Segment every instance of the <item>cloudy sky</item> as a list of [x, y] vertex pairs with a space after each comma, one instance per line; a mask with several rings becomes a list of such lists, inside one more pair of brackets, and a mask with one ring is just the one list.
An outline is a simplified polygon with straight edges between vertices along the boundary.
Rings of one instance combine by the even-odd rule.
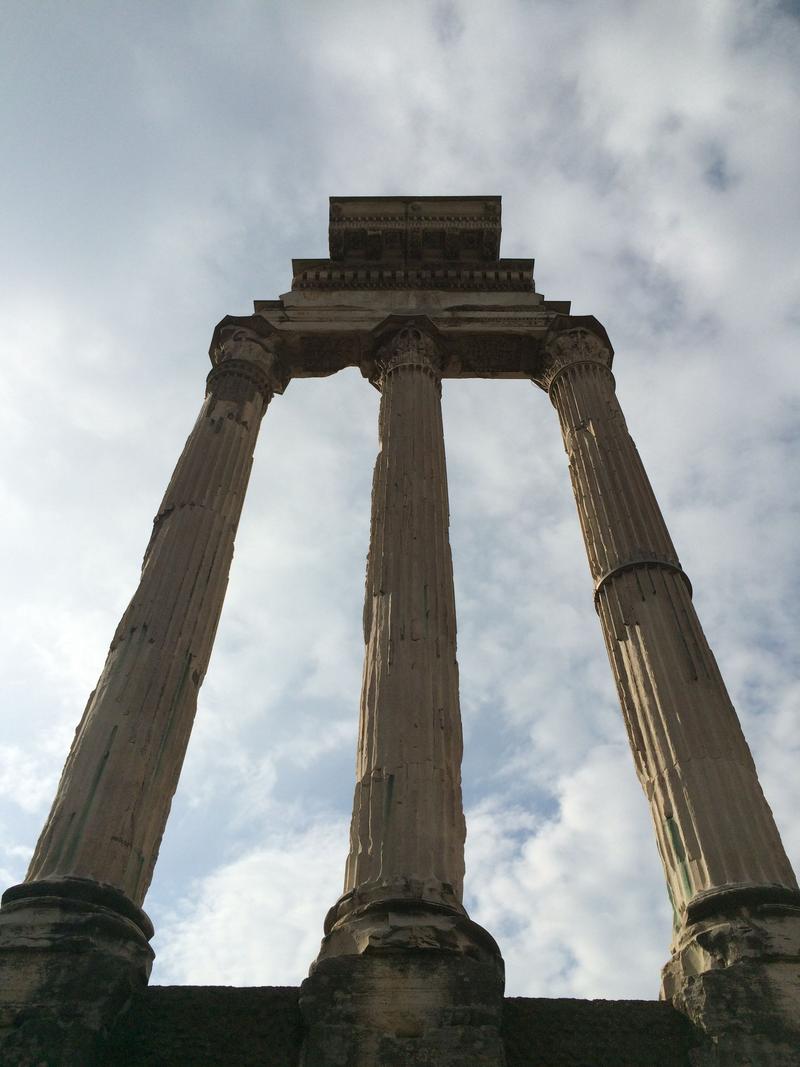
[[[4, 0], [0, 41], [2, 394], [0, 733], [0, 873], [4, 886], [21, 880], [51, 801], [72, 734], [136, 579], [153, 515], [202, 398], [211, 329], [224, 314], [249, 314], [253, 298], [272, 299], [290, 288], [290, 258], [325, 256], [329, 194], [502, 194], [504, 256], [536, 256], [537, 289], [603, 321], [614, 344], [619, 395], [695, 591], [695, 601], [741, 716], [789, 853], [800, 868], [800, 673], [797, 653], [800, 351], [800, 4], [774, 1], [494, 0], [144, 2]], [[512, 995], [654, 998], [671, 920], [647, 808], [636, 780], [603, 646], [555, 415], [543, 393], [522, 382], [449, 382], [444, 391], [465, 736], [464, 785], [468, 824], [466, 904], [495, 936], [504, 952]], [[378, 396], [353, 369], [328, 380], [298, 380], [270, 406], [262, 431], [221, 627], [147, 908], [157, 928], [154, 982], [296, 985], [317, 952], [324, 914], [341, 890], [352, 789], [362, 646], [360, 620]]]

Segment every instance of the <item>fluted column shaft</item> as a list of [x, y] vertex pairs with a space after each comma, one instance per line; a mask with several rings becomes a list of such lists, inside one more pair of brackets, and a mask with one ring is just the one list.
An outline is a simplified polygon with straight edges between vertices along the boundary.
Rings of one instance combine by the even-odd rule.
[[368, 886], [395, 886], [400, 896], [409, 879], [422, 884], [431, 893], [462, 898], [465, 828], [462, 806], [460, 772], [462, 745], [456, 654], [456, 626], [445, 456], [441, 411], [439, 358], [433, 338], [414, 326], [399, 331], [380, 352], [380, 451], [375, 465], [364, 615], [365, 658], [361, 699], [356, 784], [345, 892]]
[[554, 333], [545, 346], [543, 369], [536, 383], [547, 390], [559, 416], [575, 497], [596, 592], [596, 603], [639, 777], [649, 802], [677, 922], [687, 922], [687, 905], [727, 886], [798, 886], [757, 777], [754, 763], [723, 681], [692, 604], [691, 593], [645, 471], [615, 395], [610, 349], [593, 333], [581, 328]]
[[375, 468], [364, 611], [365, 658], [361, 699], [356, 781], [344, 894], [328, 912], [320, 952], [300, 990], [299, 1002], [305, 1025], [302, 1065], [402, 1063], [497, 1067], [505, 1062], [500, 1033], [504, 970], [498, 947], [489, 934], [469, 919], [461, 903], [465, 836], [460, 777], [462, 742], [459, 704], [453, 576], [448, 534], [449, 517], [440, 397], [441, 362], [435, 329], [426, 318], [390, 316], [377, 329], [377, 373], [370, 377], [380, 387], [380, 449]]
[[77, 876], [114, 886], [140, 906], [148, 887], [181, 769], [226, 590], [235, 536], [248, 481], [261, 418], [275, 390], [282, 391], [273, 342], [250, 329], [231, 329], [223, 333], [201, 411], [177, 465], [157, 515], [143, 564], [140, 584], [118, 626], [104, 668], [76, 732], [52, 808], [30, 866], [26, 881]]

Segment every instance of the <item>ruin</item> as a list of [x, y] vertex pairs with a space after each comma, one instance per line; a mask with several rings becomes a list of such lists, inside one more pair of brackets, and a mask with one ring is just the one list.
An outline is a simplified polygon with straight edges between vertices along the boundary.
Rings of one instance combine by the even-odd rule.
[[[192, 1007], [209, 1017], [263, 1019], [273, 1062], [318, 1067], [421, 1065], [493, 1067], [581, 1062], [562, 1033], [571, 1026], [599, 1062], [789, 1067], [800, 1062], [800, 892], [722, 678], [692, 605], [691, 591], [616, 397], [611, 344], [601, 324], [535, 292], [532, 260], [500, 259], [500, 197], [331, 197], [329, 260], [295, 260], [292, 289], [278, 300], [257, 300], [251, 316], [227, 316], [214, 330], [205, 399], [155, 519], [138, 587], [115, 633], [103, 671], [84, 712], [25, 881], [6, 890], [0, 911], [0, 1061], [10, 1064], [219, 1063], [179, 1021]], [[444, 382], [465, 377], [520, 379], [547, 392], [559, 419], [594, 588], [594, 597], [640, 782], [649, 804], [675, 918], [672, 951], [663, 973], [661, 1004], [611, 1007], [593, 1032], [581, 1002], [503, 1002], [503, 961], [493, 937], [470, 919], [462, 903], [465, 828], [461, 799], [461, 729], [441, 391]], [[142, 909], [190, 736], [200, 686], [209, 663], [261, 419], [293, 379], [331, 374], [356, 366], [381, 395], [364, 612], [365, 653], [353, 815], [343, 894], [325, 918], [322, 947], [301, 990], [175, 991], [147, 1000], [153, 927]], [[135, 1059], [144, 1018], [160, 1043], [161, 1059]], [[225, 1063], [267, 1062], [255, 1047], [249, 1060], [230, 1049]], [[561, 1030], [547, 1030], [561, 1004]]]

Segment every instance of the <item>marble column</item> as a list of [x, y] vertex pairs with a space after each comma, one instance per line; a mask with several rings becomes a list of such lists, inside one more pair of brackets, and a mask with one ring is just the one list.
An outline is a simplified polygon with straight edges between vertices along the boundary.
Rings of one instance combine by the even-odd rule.
[[137, 589], [118, 626], [104, 668], [79, 725], [50, 814], [34, 854], [26, 881], [75, 876], [113, 885], [140, 906], [149, 885], [194, 720], [198, 693], [206, 672], [226, 590], [238, 523], [250, 474], [261, 419], [274, 392], [282, 390], [272, 339], [240, 326], [224, 333], [208, 381], [206, 397], [156, 516]]
[[[489, 934], [469, 919], [462, 904], [465, 830], [461, 792], [462, 736], [459, 703], [453, 573], [448, 531], [449, 513], [441, 407], [442, 354], [436, 331], [426, 319], [388, 321], [380, 337], [372, 381], [381, 391], [379, 423], [380, 449], [375, 467], [364, 615], [365, 651], [353, 811], [343, 896], [328, 914], [321, 951], [300, 996], [308, 1028], [303, 1063], [317, 1067], [340, 1062], [328, 1050], [348, 1048], [347, 1062], [366, 1066], [380, 1062], [501, 1065], [499, 1028], [504, 973], [498, 948]], [[470, 1012], [484, 1024], [482, 1029], [464, 1025]]]
[[343, 898], [336, 910], [339, 919], [360, 903], [387, 899], [412, 899], [462, 912], [465, 828], [461, 792], [462, 729], [460, 717], [453, 573], [449, 537], [449, 512], [441, 404], [441, 355], [433, 330], [414, 322], [394, 329], [377, 354], [374, 382], [381, 392], [379, 420], [380, 448], [373, 475], [372, 510], [363, 620], [365, 653], [360, 709], [355, 792]]
[[350, 854], [346, 865], [345, 892], [381, 887], [402, 897], [414, 881], [424, 894], [453, 903], [462, 899], [465, 829], [461, 795], [462, 730], [460, 718], [453, 572], [448, 533], [449, 512], [441, 406], [440, 359], [434, 339], [411, 325], [396, 333], [379, 355], [380, 450], [374, 471], [370, 546], [367, 568], [364, 614], [365, 655]]
[[[595, 589], [595, 599], [639, 778], [649, 803], [675, 917], [674, 963], [692, 941], [694, 954], [684, 955], [679, 969], [706, 967], [697, 954], [697, 924], [735, 909], [777, 909], [791, 917], [800, 903], [797, 884], [734, 709], [692, 603], [691, 590], [615, 394], [611, 348], [601, 327], [591, 318], [558, 321], [543, 346], [541, 369], [534, 381], [547, 391], [559, 416], [573, 488]], [[668, 968], [664, 980], [668, 995], [676, 996], [676, 983]]]
[[[32, 859], [25, 882], [4, 893], [0, 937], [0, 954], [20, 971], [18, 930], [29, 920], [39, 929], [39, 949], [47, 949], [46, 903], [56, 901], [61, 942], [67, 937], [62, 922], [66, 900], [89, 930], [102, 928], [97, 911], [129, 924], [132, 943], [153, 933], [141, 908], [152, 874], [191, 732], [199, 690], [207, 668], [226, 589], [233, 548], [261, 419], [274, 393], [285, 389], [272, 328], [256, 317], [223, 320], [215, 336], [206, 397], [160, 506], [143, 563], [140, 583], [119, 624], [103, 670], [78, 726], [51, 811]], [[129, 953], [118, 930], [113, 950], [103, 949], [105, 956]], [[149, 971], [147, 954], [140, 944], [135, 952], [137, 969]], [[50, 970], [57, 954], [44, 960]], [[62, 991], [60, 999], [69, 1004], [69, 994]]]

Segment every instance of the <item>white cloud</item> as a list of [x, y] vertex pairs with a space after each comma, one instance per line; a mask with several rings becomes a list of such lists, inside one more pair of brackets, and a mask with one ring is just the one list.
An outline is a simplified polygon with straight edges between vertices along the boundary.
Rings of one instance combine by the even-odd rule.
[[321, 918], [341, 893], [346, 825], [340, 820], [315, 823], [303, 831], [272, 833], [266, 843], [200, 879], [163, 919], [158, 932], [156, 981], [163, 984], [256, 985], [300, 984], [318, 950], [321, 937]]
[[51, 782], [42, 775], [42, 769], [35, 757], [18, 746], [8, 745], [0, 745], [0, 796], [10, 802], [29, 812], [39, 810], [44, 802], [51, 800]]
[[656, 997], [659, 966], [665, 961], [670, 923], [668, 906], [655, 906], [660, 888], [656, 864], [646, 862], [656, 853], [646, 806], [630, 771], [628, 753], [619, 745], [597, 747], [580, 767], [557, 782], [558, 811], [534, 823], [528, 810], [507, 808], [502, 798], [490, 797], [469, 814], [467, 897], [472, 906], [472, 917], [494, 933], [506, 960], [507, 986], [515, 995], [608, 998]]

